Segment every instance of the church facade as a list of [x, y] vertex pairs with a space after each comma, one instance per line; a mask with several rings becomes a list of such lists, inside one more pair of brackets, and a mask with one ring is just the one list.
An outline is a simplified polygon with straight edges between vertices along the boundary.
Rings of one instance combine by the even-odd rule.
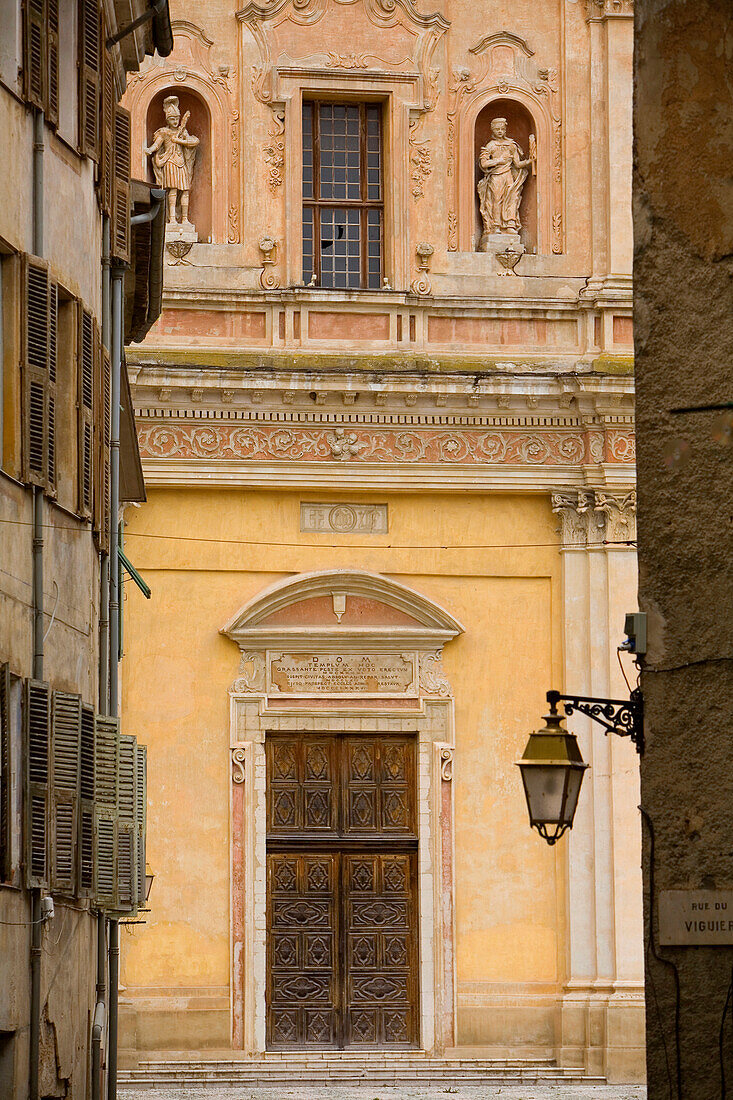
[[148, 747], [148, 860], [156, 876], [146, 925], [131, 926], [122, 951], [121, 1035], [129, 1065], [152, 1051], [216, 1050], [260, 1057], [271, 1051], [456, 1051], [500, 1059], [540, 1058], [620, 1082], [643, 1079], [643, 971], [637, 759], [632, 745], [594, 730], [580, 715], [569, 721], [590, 764], [573, 831], [551, 849], [529, 827], [516, 760], [544, 711], [547, 689], [620, 698], [627, 692], [616, 657], [626, 613], [636, 607], [630, 188], [632, 9], [630, 0], [564, 0], [559, 5], [443, 0], [436, 12], [412, 0], [255, 0], [234, 14], [221, 2], [172, 4], [175, 50], [128, 80], [134, 169], [168, 192], [164, 311], [143, 345], [127, 354], [149, 503], [126, 514], [125, 542], [152, 588], [155, 616], [140, 614], [134, 593], [126, 600], [123, 699], [128, 725]]

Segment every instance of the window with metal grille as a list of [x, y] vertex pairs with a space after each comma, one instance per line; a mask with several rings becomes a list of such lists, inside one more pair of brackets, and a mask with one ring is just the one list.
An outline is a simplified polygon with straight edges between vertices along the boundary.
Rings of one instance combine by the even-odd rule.
[[381, 107], [372, 103], [328, 103], [304, 102], [303, 108], [303, 283], [336, 289], [379, 289], [382, 284], [383, 193], [382, 170]]

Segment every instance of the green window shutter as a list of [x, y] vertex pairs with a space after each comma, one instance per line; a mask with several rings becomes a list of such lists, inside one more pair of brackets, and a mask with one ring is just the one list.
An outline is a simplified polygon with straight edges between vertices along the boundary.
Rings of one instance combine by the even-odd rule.
[[25, 683], [24, 716], [25, 802], [25, 874], [27, 887], [48, 887], [49, 755], [51, 704], [49, 685], [28, 679]]
[[49, 396], [52, 385], [49, 374], [51, 343], [50, 335], [51, 313], [48, 268], [44, 261], [27, 255], [24, 260], [23, 326], [22, 355], [23, 381], [23, 468], [25, 481], [47, 489], [49, 481]]
[[130, 262], [130, 239], [131, 235], [130, 220], [131, 120], [130, 112], [115, 104], [114, 127], [114, 200], [112, 253], [119, 261]]
[[118, 894], [119, 910], [129, 912], [136, 908], [137, 882], [137, 845], [135, 812], [136, 802], [136, 738], [130, 735], [120, 735], [118, 806]]
[[51, 752], [51, 819], [50, 842], [51, 864], [51, 890], [69, 895], [75, 892], [76, 882], [78, 815], [81, 739], [81, 697], [54, 690], [52, 697]]
[[117, 719], [97, 715], [95, 721], [95, 752], [94, 771], [95, 775], [94, 828], [95, 859], [94, 876], [94, 894], [96, 906], [105, 909], [117, 909], [117, 816], [119, 749], [119, 732]]
[[58, 125], [59, 113], [59, 0], [47, 0], [47, 82], [46, 117], [49, 123], [54, 127]]
[[94, 888], [94, 806], [95, 784], [95, 717], [93, 708], [82, 704], [81, 715], [79, 806], [79, 824], [77, 848], [77, 892], [80, 897], [92, 897]]
[[6, 663], [0, 666], [0, 882], [9, 880], [12, 874], [11, 857], [12, 784], [11, 779], [11, 729], [10, 676], [9, 665]]
[[91, 518], [93, 499], [93, 477], [94, 471], [93, 444], [94, 382], [97, 351], [94, 320], [91, 313], [78, 305], [77, 376], [78, 444], [78, 513], [86, 518]]
[[146, 887], [146, 819], [147, 797], [147, 751], [146, 746], [138, 745], [136, 749], [136, 802], [135, 806], [136, 824], [137, 858], [137, 901], [138, 907], [144, 907], [146, 903], [145, 891]]
[[80, 26], [79, 31], [79, 93], [80, 97], [79, 116], [80, 146], [82, 154], [96, 161], [99, 159], [100, 143], [100, 79], [101, 57], [100, 43], [101, 33], [101, 22], [98, 0], [80, 0], [79, 7]]
[[41, 110], [45, 110], [47, 94], [47, 23], [46, 0], [24, 0], [23, 45], [24, 96], [29, 103]]

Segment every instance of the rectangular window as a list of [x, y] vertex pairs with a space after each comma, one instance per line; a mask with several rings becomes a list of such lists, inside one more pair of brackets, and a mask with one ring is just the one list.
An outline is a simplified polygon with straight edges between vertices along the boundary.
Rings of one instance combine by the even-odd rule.
[[303, 281], [307, 285], [315, 278], [315, 285], [336, 289], [380, 289], [382, 282], [383, 193], [382, 172], [381, 108], [377, 103], [346, 104], [305, 102], [303, 107]]

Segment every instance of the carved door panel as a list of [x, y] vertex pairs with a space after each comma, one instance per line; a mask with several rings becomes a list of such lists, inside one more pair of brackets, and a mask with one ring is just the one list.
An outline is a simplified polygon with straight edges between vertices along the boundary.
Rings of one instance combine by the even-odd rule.
[[267, 1038], [269, 1047], [413, 1046], [418, 1042], [417, 922], [416, 868], [417, 864], [415, 742], [413, 737], [319, 735], [307, 734], [269, 735], [266, 744], [267, 772], [268, 928]]
[[337, 1012], [339, 1001], [337, 962], [338, 935], [337, 890], [339, 868], [337, 855], [269, 854], [268, 859], [268, 971], [269, 981], [268, 1036], [270, 1046], [310, 1045], [331, 1046], [336, 1043], [338, 1032]]
[[346, 1045], [414, 1045], [417, 1038], [416, 905], [416, 855], [412, 853], [388, 854], [345, 855], [344, 875], [345, 974], [344, 1024]]

